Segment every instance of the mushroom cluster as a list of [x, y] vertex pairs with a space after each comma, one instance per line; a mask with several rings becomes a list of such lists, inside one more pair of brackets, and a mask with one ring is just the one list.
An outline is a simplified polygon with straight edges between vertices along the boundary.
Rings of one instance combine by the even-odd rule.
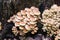
[[12, 29], [12, 30], [15, 35], [19, 34], [20, 35], [24, 35], [29, 32], [33, 33], [32, 34], [36, 33], [38, 29], [37, 24], [36, 24], [39, 19], [40, 21], [40, 13], [39, 9], [35, 7], [30, 7], [32, 8], [26, 8], [23, 10], [22, 10], [15, 15], [14, 15], [11, 17], [9, 17], [11, 18], [7, 21], [10, 22], [12, 21], [15, 25]]
[[[58, 34], [56, 32], [59, 28], [60, 26], [60, 6], [58, 6], [55, 4], [49, 9], [47, 9], [43, 12], [41, 22], [42, 20], [43, 28], [41, 28], [45, 31], [47, 31], [47, 33], [51, 36], [54, 34]], [[59, 32], [59, 34], [60, 34], [60, 33]], [[59, 30], [59, 31], [60, 31], [60, 30]]]

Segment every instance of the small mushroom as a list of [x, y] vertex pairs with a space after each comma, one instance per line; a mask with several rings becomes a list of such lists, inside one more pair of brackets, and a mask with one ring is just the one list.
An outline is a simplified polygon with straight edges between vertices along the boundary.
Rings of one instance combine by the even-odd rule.
[[29, 25], [25, 25], [26, 30], [31, 30], [30, 26]]

